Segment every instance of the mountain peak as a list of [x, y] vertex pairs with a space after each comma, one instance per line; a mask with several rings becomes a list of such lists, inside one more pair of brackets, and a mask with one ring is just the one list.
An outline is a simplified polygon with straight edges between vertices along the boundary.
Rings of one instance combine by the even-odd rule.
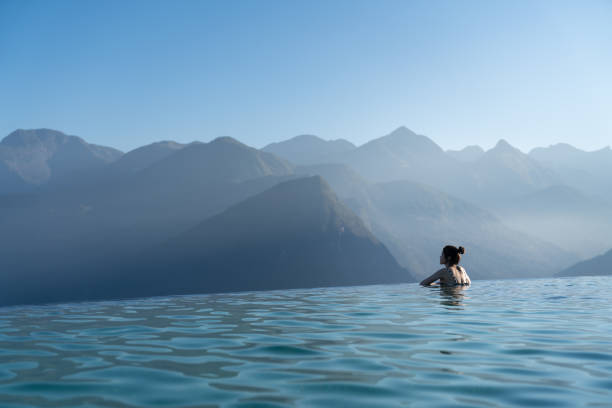
[[242, 146], [246, 146], [246, 145], [234, 138], [229, 136], [221, 136], [214, 139], [209, 143], [212, 144], [232, 144]]
[[391, 132], [388, 136], [417, 136], [417, 134], [416, 133], [405, 126], [402, 125], [397, 128]]
[[43, 129], [17, 129], [4, 138], [0, 144], [1, 154], [0, 163], [9, 169], [13, 176], [20, 178], [23, 188], [31, 187], [51, 182], [59, 182], [72, 176], [78, 177], [83, 171], [98, 168], [116, 160], [121, 156], [122, 152], [112, 148], [90, 144], [80, 137], [67, 135], [57, 130], [41, 128]]
[[1, 144], [14, 147], [26, 146], [48, 141], [60, 140], [63, 141], [69, 138], [75, 138], [84, 143], [82, 139], [75, 136], [69, 136], [60, 131], [43, 128], [40, 129], [18, 129], [12, 132], [2, 140]]
[[494, 148], [489, 151], [507, 153], [505, 152], [512, 153], [523, 153], [518, 149], [509, 144], [505, 139], [500, 139], [497, 143]]
[[437, 144], [427, 137], [416, 133], [404, 126], [400, 126], [390, 133], [386, 135], [371, 141], [361, 147], [370, 146], [385, 145], [394, 150], [401, 149], [408, 150], [402, 153], [420, 154], [423, 153], [427, 154], [436, 153], [442, 153], [443, 151]]
[[324, 143], [327, 142], [323, 139], [315, 135], [309, 134], [302, 134], [295, 136], [288, 140], [299, 141], [307, 141]]
[[495, 148], [512, 148], [512, 146], [503, 138], [499, 140], [496, 145]]
[[267, 145], [260, 150], [268, 152], [287, 159], [292, 162], [298, 164], [315, 164], [332, 161], [336, 158], [351, 150], [356, 148], [353, 144], [343, 139], [329, 140], [325, 140], [315, 135], [309, 134], [301, 134], [284, 141], [272, 143]]

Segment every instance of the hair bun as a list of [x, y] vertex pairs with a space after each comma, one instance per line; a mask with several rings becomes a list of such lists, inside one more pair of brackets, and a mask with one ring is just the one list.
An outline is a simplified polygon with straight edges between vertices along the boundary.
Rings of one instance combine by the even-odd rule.
[[458, 253], [460, 254], [464, 254], [465, 252], [465, 248], [461, 246], [459, 246], [458, 249]]

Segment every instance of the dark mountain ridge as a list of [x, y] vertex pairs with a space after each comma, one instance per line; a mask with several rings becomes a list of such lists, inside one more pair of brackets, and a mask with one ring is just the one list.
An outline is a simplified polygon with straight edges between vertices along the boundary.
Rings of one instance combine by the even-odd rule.
[[591, 276], [612, 275], [612, 249], [603, 254], [587, 260], [582, 261], [560, 272], [555, 276]]
[[471, 277], [488, 279], [532, 276], [550, 276], [560, 268], [575, 262], [577, 258], [571, 252], [512, 229], [490, 212], [459, 198], [447, 194], [433, 187], [409, 180], [403, 180], [381, 183], [367, 183], [346, 165], [324, 165], [299, 167], [295, 170], [302, 174], [318, 174], [325, 178], [338, 193], [343, 202], [353, 210], [376, 236], [386, 245], [399, 262], [420, 277], [430, 274], [439, 267], [437, 261], [441, 248], [450, 243], [465, 246], [469, 252], [465, 259]]
[[[67, 263], [81, 265], [98, 262], [108, 256], [121, 257], [160, 242], [189, 228], [206, 218], [223, 211], [229, 206], [293, 176], [291, 164], [268, 153], [264, 153], [228, 138], [221, 138], [209, 143], [193, 143], [177, 151], [141, 170], [107, 179], [104, 183], [80, 184], [74, 188], [43, 192], [35, 195], [16, 198], [0, 197], [0, 221], [3, 227], [0, 231], [0, 267], [18, 259], [15, 272], [26, 271], [36, 277], [48, 270], [67, 268]], [[31, 257], [29, 253], [36, 253], [41, 256]]]
[[3, 285], [0, 290], [3, 304], [51, 302], [73, 300], [119, 298], [190, 293], [200, 293], [290, 288], [411, 282], [415, 279], [407, 270], [399, 266], [387, 249], [374, 237], [357, 216], [339, 202], [329, 186], [319, 177], [309, 177], [280, 183], [235, 205], [162, 244], [121, 260], [111, 259], [83, 270], [62, 271], [50, 278], [23, 283], [16, 293], [14, 284]]

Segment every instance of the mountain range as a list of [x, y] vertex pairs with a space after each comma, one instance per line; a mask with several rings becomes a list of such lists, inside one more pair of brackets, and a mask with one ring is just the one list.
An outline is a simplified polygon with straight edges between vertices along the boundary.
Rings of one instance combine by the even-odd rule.
[[[564, 156], [557, 154], [554, 148], [547, 161], [542, 158], [547, 155], [536, 149], [527, 155], [501, 139], [493, 148], [485, 151], [477, 146], [471, 146], [461, 151], [445, 151], [429, 138], [415, 133], [404, 127], [400, 127], [392, 132], [348, 151], [324, 155], [328, 163], [346, 164], [356, 171], [359, 176], [370, 182], [388, 182], [402, 180], [410, 180], [424, 184], [486, 210], [498, 216], [508, 227], [551, 243], [581, 257], [593, 256], [605, 248], [612, 247], [612, 218], [607, 208], [612, 208], [612, 181], [606, 180], [606, 170], [612, 166], [612, 156], [607, 155], [608, 149], [592, 152], [583, 152], [571, 147], [573, 168], [579, 169], [572, 176], [560, 174], [557, 170], [562, 165]], [[539, 200], [540, 211], [531, 210], [530, 206], [536, 205], [534, 200]], [[591, 186], [593, 180], [599, 180], [599, 190]], [[587, 164], [592, 154], [595, 165]], [[570, 211], [568, 205], [572, 201], [574, 206]], [[564, 197], [558, 196], [561, 191], [566, 192]], [[591, 177], [590, 173], [597, 173], [598, 177]], [[592, 211], [594, 203], [598, 211]], [[555, 166], [548, 165], [555, 161]], [[291, 139], [285, 142], [290, 145]]]
[[[602, 217], [610, 219], [605, 200], [564, 183], [564, 177], [531, 154], [526, 155], [503, 140], [487, 152], [474, 146], [459, 152], [445, 151], [428, 138], [401, 127], [389, 134], [358, 147], [345, 140], [326, 141], [312, 135], [303, 135], [257, 150], [227, 136], [205, 143], [157, 142], [123, 154], [115, 149], [88, 144], [83, 139], [47, 129], [16, 131], [0, 142], [0, 225], [0, 284], [3, 304], [183, 293], [400, 282], [423, 277], [439, 267], [436, 262], [442, 246], [448, 243], [466, 246], [465, 265], [473, 278], [504, 278], [551, 275], [612, 245], [612, 236], [603, 228], [597, 229]], [[561, 221], [555, 234], [535, 222], [523, 222], [532, 215], [545, 219], [555, 207]], [[593, 240], [575, 232], [587, 221], [568, 222], [568, 214], [589, 213]], [[562, 235], [558, 231], [568, 227], [575, 233]]]
[[439, 267], [437, 263], [441, 248], [448, 243], [468, 247], [469, 275], [478, 279], [490, 279], [516, 277], [547, 276], [577, 259], [572, 253], [544, 241], [516, 231], [508, 227], [494, 214], [462, 199], [452, 196], [427, 185], [409, 180], [375, 183], [368, 183], [346, 165], [328, 164], [330, 165], [298, 166], [295, 171], [300, 174], [318, 174], [325, 178], [346, 204], [359, 215], [380, 240], [387, 245], [400, 264], [409, 269], [421, 279]]
[[0, 143], [0, 194], [7, 193], [31, 191], [34, 186], [49, 184], [60, 181], [63, 177], [72, 176], [81, 172], [103, 167], [121, 157], [122, 153], [118, 149], [86, 143], [81, 137], [67, 135], [58, 131], [47, 129], [27, 130], [19, 129], [6, 136]]
[[119, 257], [107, 257], [93, 264], [61, 269], [23, 281], [6, 283], [0, 287], [2, 304], [51, 302], [192, 293], [227, 292], [250, 290], [409, 282], [414, 281], [414, 276], [399, 265], [383, 244], [378, 241], [355, 214], [338, 201], [334, 193], [322, 178], [316, 176], [285, 181], [229, 207], [224, 211], [157, 245]]
[[612, 250], [608, 250], [608, 251], [593, 258], [582, 261], [568, 268], [567, 268], [556, 274], [556, 276], [600, 276], [605, 275], [609, 276], [612, 275]]

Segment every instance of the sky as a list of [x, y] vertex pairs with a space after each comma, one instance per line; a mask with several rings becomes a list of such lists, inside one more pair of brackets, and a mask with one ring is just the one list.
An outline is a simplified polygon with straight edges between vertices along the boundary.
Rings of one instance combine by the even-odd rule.
[[228, 135], [257, 148], [301, 134], [314, 134], [325, 139], [345, 138], [358, 145], [389, 133], [401, 125], [428, 136], [445, 149], [457, 149], [474, 143], [490, 149], [501, 137], [522, 150], [563, 142], [591, 151], [612, 144], [612, 0], [420, 1], [362, 0], [221, 0], [182, 1], [0, 0], [0, 138], [19, 128], [50, 128], [80, 136], [92, 143], [107, 145], [126, 151], [159, 140], [204, 141]]

